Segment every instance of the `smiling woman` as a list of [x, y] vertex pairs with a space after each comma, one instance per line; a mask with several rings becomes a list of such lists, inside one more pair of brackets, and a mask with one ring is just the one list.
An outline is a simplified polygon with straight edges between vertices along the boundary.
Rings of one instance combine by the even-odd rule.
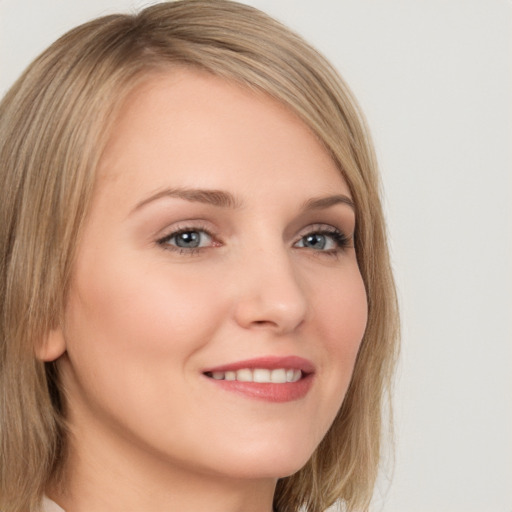
[[0, 509], [4, 512], [38, 511], [43, 500], [48, 511], [58, 506], [68, 511], [195, 510], [262, 512], [321, 511], [338, 501], [348, 510], [367, 509], [378, 466], [381, 431], [381, 403], [396, 354], [397, 314], [372, 151], [361, 118], [345, 85], [322, 57], [290, 31], [255, 9], [228, 1], [189, 0], [155, 5], [134, 16], [116, 15], [98, 19], [71, 31], [40, 56], [17, 82], [0, 105], [0, 163], [3, 185], [0, 202], [2, 390], [0, 422], [2, 450]]

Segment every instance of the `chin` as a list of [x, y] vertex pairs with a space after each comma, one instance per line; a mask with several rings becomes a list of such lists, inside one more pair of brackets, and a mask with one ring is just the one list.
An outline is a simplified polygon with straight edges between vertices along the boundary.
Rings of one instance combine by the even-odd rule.
[[[229, 465], [223, 465], [222, 471], [232, 478], [255, 479], [277, 479], [287, 477], [299, 471], [309, 460], [315, 448], [306, 451], [303, 446], [299, 447], [295, 446], [290, 449], [283, 449], [283, 445], [279, 446], [275, 445], [266, 450], [256, 450], [249, 452], [248, 450], [240, 449], [234, 458], [230, 461]], [[225, 462], [230, 455], [226, 454]]]

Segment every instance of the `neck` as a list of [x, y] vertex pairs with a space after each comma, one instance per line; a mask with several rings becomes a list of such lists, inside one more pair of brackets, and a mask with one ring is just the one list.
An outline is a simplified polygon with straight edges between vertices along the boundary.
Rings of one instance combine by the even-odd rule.
[[196, 512], [201, 509], [213, 512], [271, 512], [276, 479], [270, 478], [237, 478], [195, 468], [182, 464], [171, 463], [132, 443], [127, 443], [119, 438], [102, 439], [96, 435], [90, 437], [84, 431], [70, 436], [68, 448], [68, 456], [63, 469], [61, 481], [50, 487], [47, 494], [67, 512], [139, 512], [143, 510], [147, 512]]

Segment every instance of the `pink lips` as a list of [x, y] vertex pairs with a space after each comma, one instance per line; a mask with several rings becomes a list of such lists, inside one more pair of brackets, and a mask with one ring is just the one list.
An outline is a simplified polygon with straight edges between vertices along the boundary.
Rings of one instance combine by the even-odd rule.
[[[211, 383], [227, 391], [245, 395], [246, 397], [270, 402], [287, 402], [304, 398], [312, 386], [315, 368], [309, 360], [296, 356], [277, 357], [272, 356], [258, 358], [240, 361], [206, 369], [203, 373]], [[212, 378], [212, 373], [231, 372], [236, 372], [244, 369], [258, 369], [275, 370], [279, 369], [292, 370], [300, 370], [301, 374], [300, 379], [294, 382], [275, 383], [271, 382], [248, 382], [237, 380], [216, 380]]]

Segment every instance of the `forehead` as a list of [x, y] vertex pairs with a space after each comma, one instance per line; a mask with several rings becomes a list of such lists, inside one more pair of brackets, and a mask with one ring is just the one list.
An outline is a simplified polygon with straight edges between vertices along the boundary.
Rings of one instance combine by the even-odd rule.
[[[154, 186], [159, 187], [158, 180], [171, 178], [176, 186], [194, 186], [193, 180], [200, 179], [203, 187], [217, 188], [220, 179], [229, 184], [242, 174], [255, 179], [254, 173], [270, 176], [275, 181], [290, 179], [290, 169], [296, 182], [307, 181], [308, 186], [342, 187], [347, 193], [346, 184], [327, 151], [305, 123], [290, 109], [265, 94], [204, 72], [186, 69], [173, 69], [152, 76], [136, 87], [127, 97], [119, 111], [100, 162], [99, 175], [102, 180], [115, 181], [129, 177], [131, 184], [138, 183], [143, 189], [151, 185], [150, 180], [155, 180]], [[249, 180], [253, 185], [259, 180]]]

